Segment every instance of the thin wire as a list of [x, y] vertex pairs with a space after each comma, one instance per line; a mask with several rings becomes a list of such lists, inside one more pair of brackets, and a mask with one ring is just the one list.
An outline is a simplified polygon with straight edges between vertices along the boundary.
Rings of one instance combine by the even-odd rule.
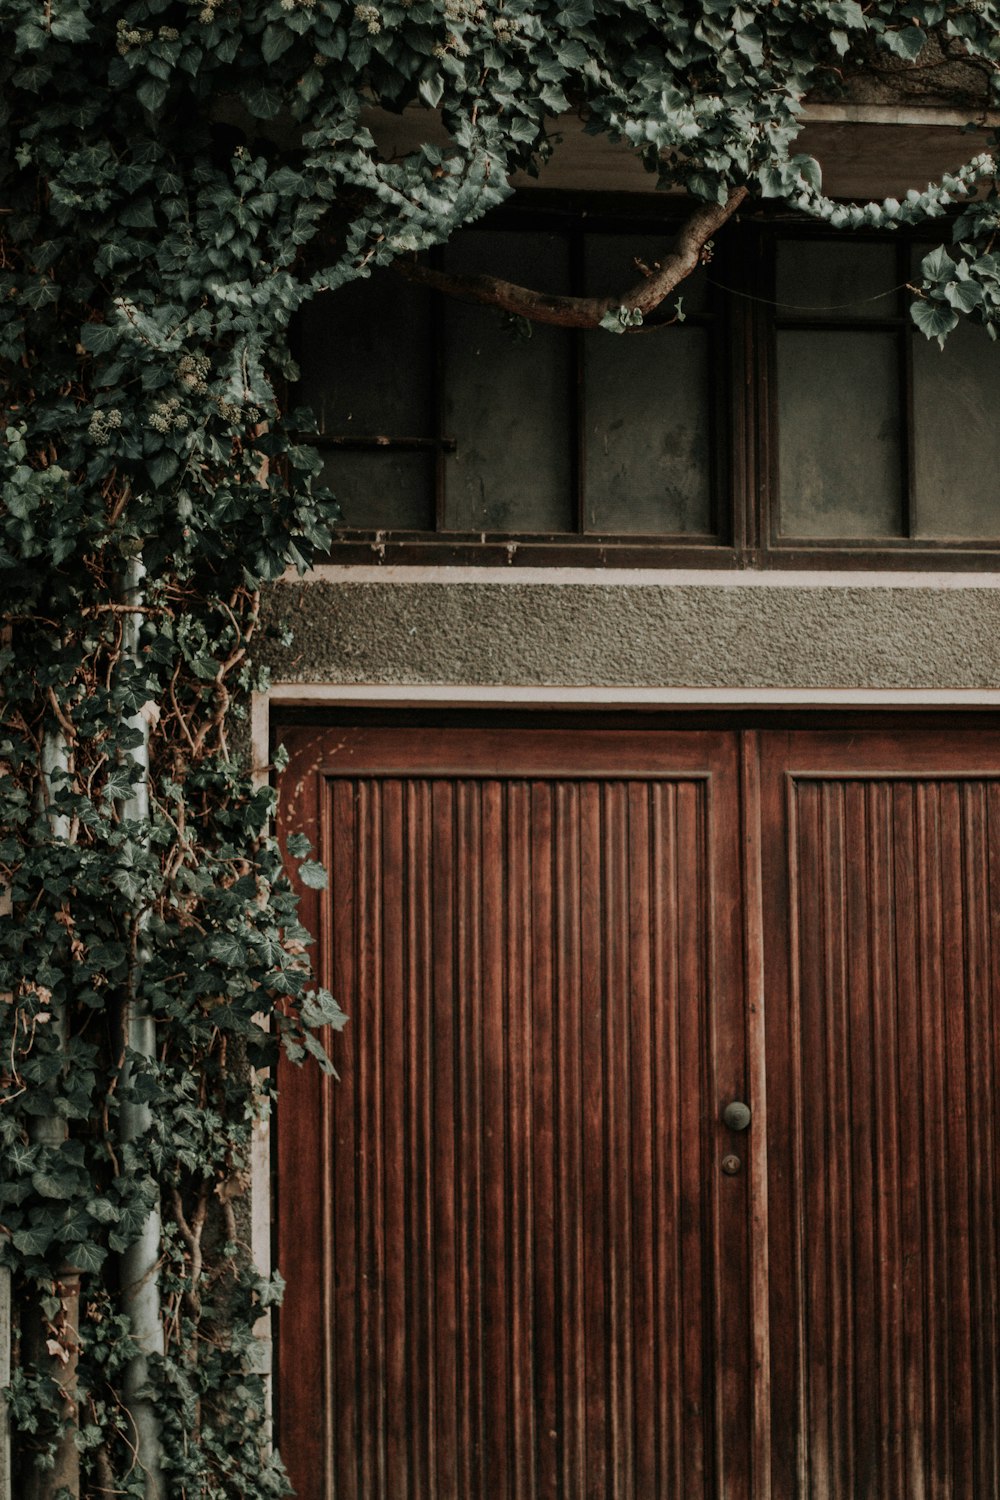
[[812, 305], [792, 304], [776, 301], [724, 285], [711, 277], [706, 277], [709, 284], [729, 294], [782, 310], [815, 312], [819, 313], [846, 310], [893, 296], [907, 287], [910, 283], [902, 283], [881, 293], [869, 297], [853, 299], [849, 302], [832, 305]]

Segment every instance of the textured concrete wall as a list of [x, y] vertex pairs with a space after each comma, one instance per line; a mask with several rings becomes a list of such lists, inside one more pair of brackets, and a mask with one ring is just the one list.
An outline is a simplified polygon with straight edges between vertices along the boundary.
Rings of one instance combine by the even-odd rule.
[[478, 582], [464, 581], [307, 582], [274, 586], [264, 603], [268, 625], [287, 620], [295, 635], [288, 648], [272, 641], [265, 653], [276, 679], [291, 682], [334, 683], [771, 688], [1000, 689], [1000, 589], [969, 579], [967, 587], [891, 586], [684, 583], [617, 586], [610, 583]]

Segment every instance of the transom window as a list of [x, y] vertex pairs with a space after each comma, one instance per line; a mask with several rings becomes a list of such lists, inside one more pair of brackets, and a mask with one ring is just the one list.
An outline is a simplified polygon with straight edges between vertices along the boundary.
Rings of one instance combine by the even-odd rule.
[[[1000, 545], [1000, 351], [979, 328], [960, 326], [941, 350], [914, 330], [905, 285], [916, 276], [922, 249], [905, 238], [827, 235], [805, 224], [749, 221], [723, 230], [710, 262], [679, 287], [681, 320], [673, 298], [641, 332], [622, 335], [517, 325], [496, 312], [412, 285], [390, 270], [316, 302], [300, 328], [302, 393], [319, 417], [325, 480], [340, 498], [344, 521], [334, 559], [427, 560], [618, 564], [995, 566]], [[488, 228], [465, 231], [439, 254], [446, 270], [490, 273], [546, 291], [610, 293], [630, 283], [669, 243], [670, 225], [627, 213], [544, 211], [512, 209]]]

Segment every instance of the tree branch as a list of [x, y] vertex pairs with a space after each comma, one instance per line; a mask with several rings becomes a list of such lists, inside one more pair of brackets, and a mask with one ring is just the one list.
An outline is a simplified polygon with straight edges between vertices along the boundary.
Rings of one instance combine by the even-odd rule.
[[655, 272], [622, 294], [608, 297], [587, 297], [542, 293], [493, 276], [449, 273], [414, 262], [395, 261], [395, 269], [406, 278], [464, 300], [489, 305], [531, 321], [572, 328], [590, 329], [599, 327], [605, 317], [621, 308], [647, 315], [658, 307], [686, 276], [697, 268], [706, 242], [729, 220], [749, 194], [747, 187], [734, 188], [725, 204], [704, 204], [694, 211], [681, 227], [670, 253], [663, 258]]

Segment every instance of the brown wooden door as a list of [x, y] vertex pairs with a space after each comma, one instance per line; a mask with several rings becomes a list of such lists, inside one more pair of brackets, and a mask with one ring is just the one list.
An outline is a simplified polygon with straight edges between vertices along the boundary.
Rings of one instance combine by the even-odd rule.
[[[334, 1046], [341, 1082], [329, 1084], [314, 1070], [283, 1070], [278, 1139], [279, 1261], [291, 1285], [280, 1325], [279, 1410], [282, 1451], [304, 1500], [981, 1500], [1000, 1495], [996, 1205], [1000, 1201], [996, 944], [1000, 945], [1000, 738], [902, 730], [889, 734], [309, 729], [283, 735], [293, 755], [283, 794], [283, 829], [317, 829], [331, 889], [303, 894], [324, 977], [352, 1018]], [[748, 1099], [755, 1115], [746, 1136], [727, 1131], [720, 1114], [731, 1099]]]
[[329, 1086], [312, 1070], [284, 1072], [279, 1135], [280, 1263], [291, 1287], [281, 1321], [280, 1437], [299, 1495], [317, 1500], [637, 1500], [657, 1496], [749, 1500], [748, 1175], [724, 1176], [720, 1103], [746, 1094], [736, 745], [732, 737], [691, 734], [359, 730], [285, 735], [293, 754], [283, 825], [317, 827], [331, 887], [305, 914], [319, 935], [322, 974], [352, 1018], [335, 1048], [340, 1082]]
[[948, 732], [771, 735], [763, 740], [765, 857], [769, 1266], [774, 1500], [979, 1500], [1000, 1495], [1000, 1343], [997, 1251], [1000, 1144], [998, 993], [1000, 976], [1000, 736]]

